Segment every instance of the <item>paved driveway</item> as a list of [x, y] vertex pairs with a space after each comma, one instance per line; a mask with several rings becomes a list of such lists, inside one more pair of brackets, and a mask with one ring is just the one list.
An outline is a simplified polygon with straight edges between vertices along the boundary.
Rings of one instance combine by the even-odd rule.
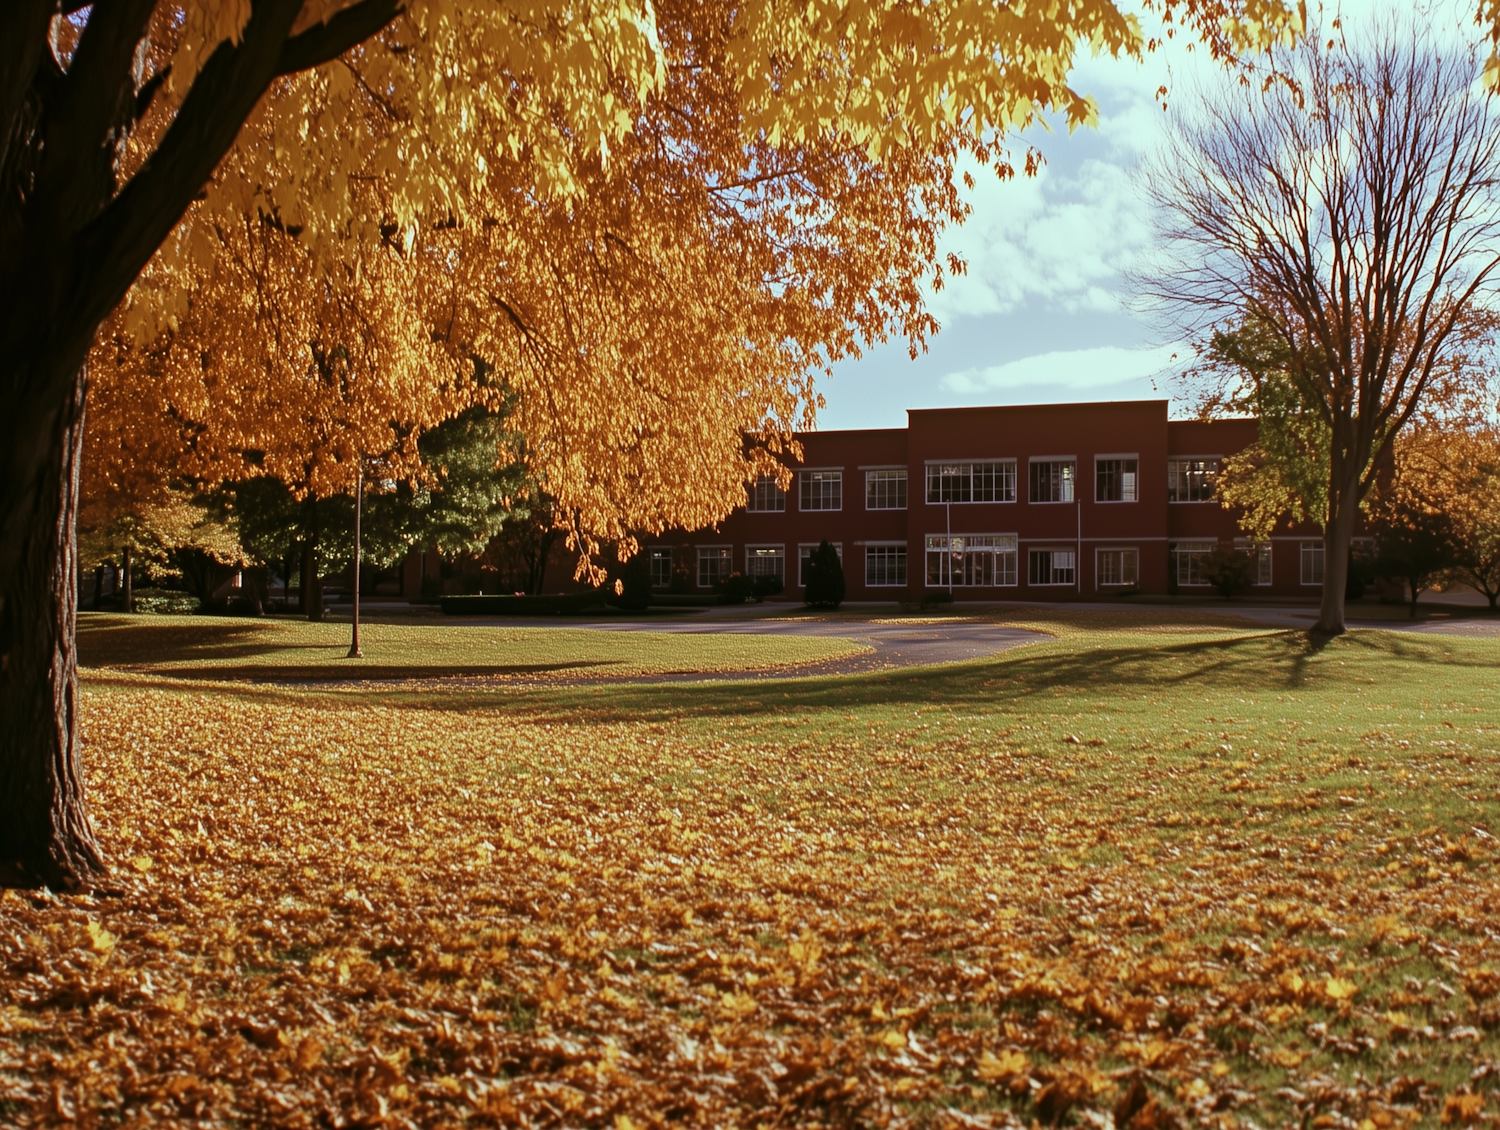
[[[689, 613], [684, 618], [595, 619], [570, 617], [549, 622], [570, 628], [623, 632], [642, 631], [672, 634], [741, 634], [833, 637], [852, 640], [871, 648], [868, 652], [843, 658], [771, 670], [632, 677], [612, 681], [659, 681], [774, 678], [826, 674], [843, 674], [958, 661], [986, 657], [1017, 646], [1051, 637], [1035, 632], [953, 615], [925, 622], [922, 617], [898, 617], [895, 610], [825, 614], [796, 614], [773, 607], [763, 612], [729, 608], [710, 608]], [[536, 618], [484, 619], [465, 620], [474, 625], [534, 627], [540, 622]]]

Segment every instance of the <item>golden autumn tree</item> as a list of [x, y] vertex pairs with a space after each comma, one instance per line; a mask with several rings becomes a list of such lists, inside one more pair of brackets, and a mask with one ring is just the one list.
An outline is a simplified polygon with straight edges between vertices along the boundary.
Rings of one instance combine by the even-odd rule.
[[[1382, 524], [1414, 526], [1421, 533], [1421, 522], [1412, 522], [1409, 515], [1440, 515], [1444, 538], [1442, 562], [1427, 572], [1469, 585], [1484, 596], [1493, 610], [1500, 601], [1500, 431], [1491, 423], [1463, 423], [1429, 422], [1397, 439], [1391, 474], [1377, 501], [1377, 518]], [[1414, 605], [1420, 586], [1408, 580]]]
[[[339, 260], [329, 245], [408, 234], [449, 218], [466, 239], [483, 230], [484, 211], [468, 207], [500, 161], [511, 162], [515, 190], [549, 212], [584, 196], [591, 168], [607, 169], [615, 150], [638, 129], [647, 100], [667, 84], [668, 47], [649, 4], [522, 0], [455, 5], [435, 0], [200, 0], [101, 0], [89, 6], [18, 0], [0, 19], [0, 387], [9, 407], [0, 438], [0, 718], [12, 738], [0, 768], [6, 806], [0, 858], [5, 883], [83, 885], [102, 867], [79, 791], [72, 622], [76, 580], [72, 535], [86, 389], [84, 364], [98, 329], [155, 256], [163, 304], [139, 303], [127, 329], [170, 327], [198, 253], [177, 225], [201, 192], [205, 213], [278, 217], [324, 262]], [[906, 153], [950, 158], [959, 137], [992, 144], [1051, 108], [1086, 122], [1093, 107], [1067, 85], [1076, 48], [1140, 53], [1145, 42], [1139, 22], [1111, 2], [1018, 8], [942, 0], [916, 8], [890, 0], [850, 4], [758, 1], [706, 10], [704, 29], [735, 111], [723, 126], [768, 155], [825, 139], [863, 150], [878, 164]], [[1184, 0], [1164, 7], [1222, 47], [1277, 37], [1298, 22], [1285, 5], [1265, 0]], [[346, 97], [349, 114], [367, 112], [349, 95], [361, 83], [384, 122], [379, 130], [323, 129], [325, 97]], [[214, 175], [248, 119], [275, 104], [269, 144], [250, 144], [238, 175]], [[384, 214], [366, 211], [345, 182], [366, 168], [390, 179]], [[526, 350], [551, 349], [575, 371], [587, 338], [549, 343], [518, 327]], [[558, 456], [583, 482], [585, 453], [572, 449]], [[333, 61], [350, 51], [358, 66]]]

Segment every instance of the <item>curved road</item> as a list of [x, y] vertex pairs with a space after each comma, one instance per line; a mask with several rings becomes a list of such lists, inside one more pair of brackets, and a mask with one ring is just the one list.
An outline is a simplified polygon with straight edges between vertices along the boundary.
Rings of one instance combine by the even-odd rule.
[[[888, 617], [867, 614], [787, 615], [777, 611], [756, 615], [734, 607], [694, 611], [689, 619], [608, 619], [570, 618], [553, 622], [569, 628], [622, 632], [641, 631], [668, 634], [735, 634], [817, 636], [848, 639], [871, 648], [868, 652], [846, 657], [772, 669], [631, 676], [597, 679], [601, 682], [644, 682], [763, 679], [796, 676], [847, 674], [981, 658], [1031, 642], [1052, 638], [1041, 633], [958, 616], [947, 616], [924, 623], [920, 617], [900, 616], [893, 608]], [[475, 626], [536, 627], [536, 618], [475, 618], [463, 622]]]

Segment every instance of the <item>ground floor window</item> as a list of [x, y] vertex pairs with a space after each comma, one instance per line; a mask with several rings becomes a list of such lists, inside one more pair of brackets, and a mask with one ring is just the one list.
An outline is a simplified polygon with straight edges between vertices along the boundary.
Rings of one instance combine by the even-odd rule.
[[1170, 547], [1170, 566], [1175, 583], [1179, 586], [1203, 586], [1209, 583], [1204, 574], [1208, 560], [1216, 548], [1216, 542], [1212, 541], [1174, 542]]
[[948, 588], [964, 586], [1013, 586], [1017, 584], [1017, 539], [1015, 535], [927, 535], [926, 540], [926, 583], [929, 587]]
[[1034, 549], [1029, 552], [1029, 569], [1028, 576], [1029, 584], [1035, 586], [1058, 585], [1073, 585], [1075, 581], [1075, 551], [1058, 549]]
[[751, 546], [746, 548], [746, 575], [751, 577], [772, 576], [784, 582], [785, 576], [785, 552], [783, 546]]
[[1324, 569], [1325, 565], [1324, 544], [1320, 541], [1306, 541], [1301, 543], [1301, 585], [1320, 586], [1324, 583]]
[[1138, 550], [1134, 548], [1109, 548], [1096, 550], [1096, 572], [1098, 586], [1132, 586], [1138, 584]]
[[1269, 542], [1253, 543], [1244, 539], [1238, 539], [1235, 544], [1236, 549], [1250, 555], [1252, 559], [1252, 585], [1267, 586], [1272, 584], [1272, 547]]
[[903, 545], [870, 545], [865, 548], [866, 585], [871, 587], [892, 586], [905, 586], [907, 582], [907, 547]]
[[[807, 564], [812, 554], [818, 547], [818, 543], [799, 544], [798, 551], [798, 578], [797, 582], [799, 586], [805, 586], [805, 576]], [[834, 543], [840, 562], [842, 562], [842, 543]]]
[[719, 547], [698, 547], [698, 586], [704, 588], [713, 587], [728, 577], [732, 571], [732, 548], [728, 546]]
[[649, 550], [649, 564], [651, 583], [653, 587], [665, 588], [670, 586], [673, 573], [673, 560], [671, 548], [654, 548]]

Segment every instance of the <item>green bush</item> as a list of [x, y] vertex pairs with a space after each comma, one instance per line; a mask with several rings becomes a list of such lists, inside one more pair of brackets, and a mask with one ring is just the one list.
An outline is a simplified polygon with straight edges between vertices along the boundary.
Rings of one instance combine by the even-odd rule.
[[641, 611], [649, 606], [652, 593], [649, 563], [644, 553], [638, 553], [628, 561], [617, 566], [605, 588], [605, 603], [626, 611]]
[[930, 608], [953, 603], [954, 598], [952, 592], [948, 589], [932, 589], [924, 592], [920, 602], [921, 608]]
[[600, 608], [602, 604], [602, 595], [597, 590], [581, 593], [541, 595], [452, 595], [441, 598], [441, 607], [444, 615], [484, 615], [517, 616], [579, 614]]
[[841, 561], [834, 545], [825, 538], [812, 553], [805, 568], [805, 585], [804, 600], [808, 606], [822, 608], [836, 608], [842, 603], [846, 592], [846, 584]]
[[756, 600], [763, 600], [782, 592], [784, 588], [782, 578], [774, 575], [761, 575], [754, 578], [752, 586], [752, 594]]
[[743, 604], [752, 599], [754, 587], [752, 579], [738, 572], [734, 572], [714, 586], [720, 595], [722, 602], [726, 604]]
[[1203, 578], [1226, 599], [1232, 599], [1235, 593], [1248, 589], [1255, 579], [1255, 561], [1251, 553], [1220, 542], [1208, 557], [1203, 567]]

